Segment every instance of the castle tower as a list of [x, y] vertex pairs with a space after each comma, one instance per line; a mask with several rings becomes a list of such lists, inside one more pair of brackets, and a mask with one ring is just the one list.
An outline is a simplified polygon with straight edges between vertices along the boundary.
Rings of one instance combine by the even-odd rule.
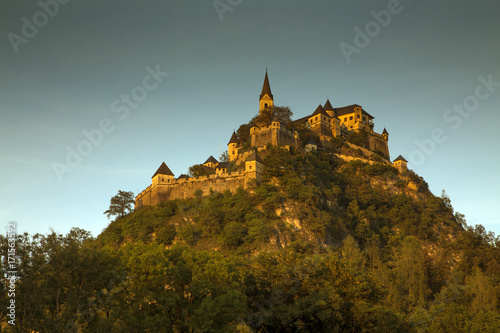
[[275, 146], [279, 145], [281, 143], [280, 140], [280, 133], [281, 125], [280, 121], [277, 116], [274, 116], [274, 117], [271, 123], [271, 144]]
[[[387, 141], [388, 141], [388, 137], [389, 135], [385, 127], [382, 133], [383, 138]], [[401, 157], [400, 155], [399, 157]]]
[[202, 165], [210, 168], [215, 168], [219, 162], [211, 155]]
[[267, 70], [266, 68], [266, 72], [263, 86], [262, 91], [259, 98], [259, 114], [264, 110], [267, 108], [272, 108], [273, 106], [273, 95], [272, 95], [268, 77]]
[[324, 109], [331, 118], [332, 135], [335, 137], [339, 137], [341, 135], [340, 128], [340, 120], [337, 116], [335, 111], [330, 102], [328, 98], [325, 104]]
[[355, 116], [354, 123], [354, 129], [359, 131], [360, 129], [364, 128], [362, 121], [362, 107], [358, 105], [357, 104], [354, 108], [354, 118]]
[[228, 144], [228, 150], [229, 160], [231, 161], [236, 160], [238, 154], [237, 151], [238, 139], [236, 134], [234, 130], [233, 133]]
[[332, 133], [333, 137], [340, 137], [341, 135], [340, 120], [335, 114], [333, 118], [332, 116]]
[[323, 108], [331, 118], [333, 118], [335, 114], [334, 108], [332, 106], [328, 98]]
[[393, 161], [394, 168], [395, 166], [399, 171], [401, 173], [407, 171], [407, 160], [405, 159], [400, 155]]
[[278, 117], [276, 116], [275, 115], [271, 123], [271, 124], [273, 128], [278, 128], [279, 130], [280, 126], [280, 121]]
[[259, 157], [255, 151], [253, 151], [250, 156], [246, 159], [245, 164], [245, 173], [246, 183], [245, 188], [249, 182], [253, 179], [256, 179], [257, 181], [261, 181], [262, 177], [261, 175], [263, 170], [263, 166], [264, 164], [260, 157]]
[[161, 184], [169, 183], [174, 179], [174, 175], [167, 165], [166, 165], [164, 161], [157, 170], [152, 177], [152, 185], [153, 187], [158, 185]]

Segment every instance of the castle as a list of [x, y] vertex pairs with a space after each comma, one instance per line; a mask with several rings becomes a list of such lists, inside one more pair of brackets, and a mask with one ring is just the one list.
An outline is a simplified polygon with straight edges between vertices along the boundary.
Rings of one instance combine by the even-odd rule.
[[[374, 128], [373, 117], [360, 106], [356, 104], [339, 108], [333, 108], [328, 98], [324, 106], [320, 104], [312, 114], [293, 121], [292, 126], [284, 126], [276, 116], [269, 125], [261, 127], [254, 126], [250, 129], [251, 143], [251, 147], [264, 147], [268, 144], [286, 146], [291, 145], [297, 148], [300, 144], [298, 132], [290, 130], [289, 127], [298, 128], [302, 126], [308, 128], [317, 135], [322, 146], [328, 146], [331, 138], [345, 137], [352, 131], [359, 132], [364, 131], [367, 137], [365, 148], [379, 153], [389, 160], [388, 139], [388, 133], [386, 129], [380, 134], [374, 132]], [[259, 101], [259, 115], [274, 106], [274, 99], [271, 91], [267, 71]], [[238, 154], [237, 140], [232, 137], [230, 141], [228, 150], [230, 159], [234, 159]]]
[[[375, 152], [389, 160], [388, 139], [388, 133], [385, 128], [381, 134], [374, 132], [373, 117], [360, 106], [356, 104], [338, 108], [333, 108], [328, 98], [324, 105], [320, 104], [312, 114], [286, 124], [275, 115], [267, 124], [253, 125], [250, 129], [250, 141], [246, 147], [234, 131], [228, 143], [228, 162], [219, 162], [211, 155], [202, 165], [203, 175], [191, 177], [183, 174], [176, 179], [164, 161], [152, 176], [152, 183], [135, 198], [135, 208], [145, 205], [155, 205], [168, 200], [189, 198], [200, 194], [205, 195], [213, 191], [221, 192], [228, 190], [233, 192], [240, 188], [246, 189], [255, 181], [260, 182], [265, 165], [257, 153], [264, 150], [267, 145], [292, 147], [300, 151], [307, 151], [318, 145], [328, 147], [333, 138], [347, 137], [352, 133], [363, 133], [366, 139], [363, 148]], [[259, 97], [259, 116], [266, 114], [273, 114], [274, 100], [266, 70], [262, 91]], [[300, 138], [299, 128], [308, 129], [318, 138], [319, 142], [309, 142], [305, 147]], [[407, 162], [400, 154], [393, 164], [401, 173], [407, 170]], [[236, 170], [229, 171], [231, 164]]]

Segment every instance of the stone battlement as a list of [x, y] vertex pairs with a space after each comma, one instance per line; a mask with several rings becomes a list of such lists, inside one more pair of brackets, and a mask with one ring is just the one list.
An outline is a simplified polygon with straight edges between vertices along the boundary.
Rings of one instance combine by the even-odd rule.
[[210, 175], [195, 177], [176, 179], [166, 179], [148, 187], [136, 196], [135, 202], [136, 208], [146, 205], [156, 205], [161, 202], [170, 200], [190, 198], [195, 196], [196, 192], [201, 191], [201, 195], [208, 195], [211, 191], [222, 192], [229, 190], [233, 192], [240, 188], [247, 189], [252, 180], [257, 178], [256, 172], [236, 171], [238, 172], [222, 173], [218, 175]]

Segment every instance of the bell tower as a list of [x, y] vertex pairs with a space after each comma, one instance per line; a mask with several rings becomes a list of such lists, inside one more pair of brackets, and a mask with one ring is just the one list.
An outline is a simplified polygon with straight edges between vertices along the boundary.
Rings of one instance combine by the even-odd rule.
[[259, 114], [261, 114], [263, 110], [274, 107], [273, 106], [273, 95], [272, 95], [270, 86], [267, 71], [267, 67], [263, 86], [262, 91], [260, 95], [259, 102]]

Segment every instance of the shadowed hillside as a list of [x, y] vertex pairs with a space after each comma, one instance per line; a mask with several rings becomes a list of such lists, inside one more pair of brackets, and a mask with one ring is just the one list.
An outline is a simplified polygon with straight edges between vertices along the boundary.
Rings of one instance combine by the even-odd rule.
[[[336, 156], [343, 147], [331, 148], [301, 154], [276, 147], [268, 147], [262, 159], [266, 166], [261, 182], [246, 190], [210, 194], [189, 199], [168, 201], [156, 206], [146, 206], [115, 220], [95, 239], [83, 230], [75, 229], [67, 235], [18, 236], [20, 259], [16, 301], [22, 308], [14, 331], [73, 332], [495, 332], [499, 331], [500, 240], [480, 226], [468, 227], [461, 214], [454, 212], [449, 199], [444, 192], [440, 198], [431, 194], [425, 181], [411, 171], [401, 173], [389, 164], [355, 160], [346, 162]], [[6, 284], [2, 284], [2, 308], [7, 308]], [[7, 239], [2, 237], [2, 247], [7, 251]], [[3, 311], [2, 320], [5, 324], [8, 319]]]

